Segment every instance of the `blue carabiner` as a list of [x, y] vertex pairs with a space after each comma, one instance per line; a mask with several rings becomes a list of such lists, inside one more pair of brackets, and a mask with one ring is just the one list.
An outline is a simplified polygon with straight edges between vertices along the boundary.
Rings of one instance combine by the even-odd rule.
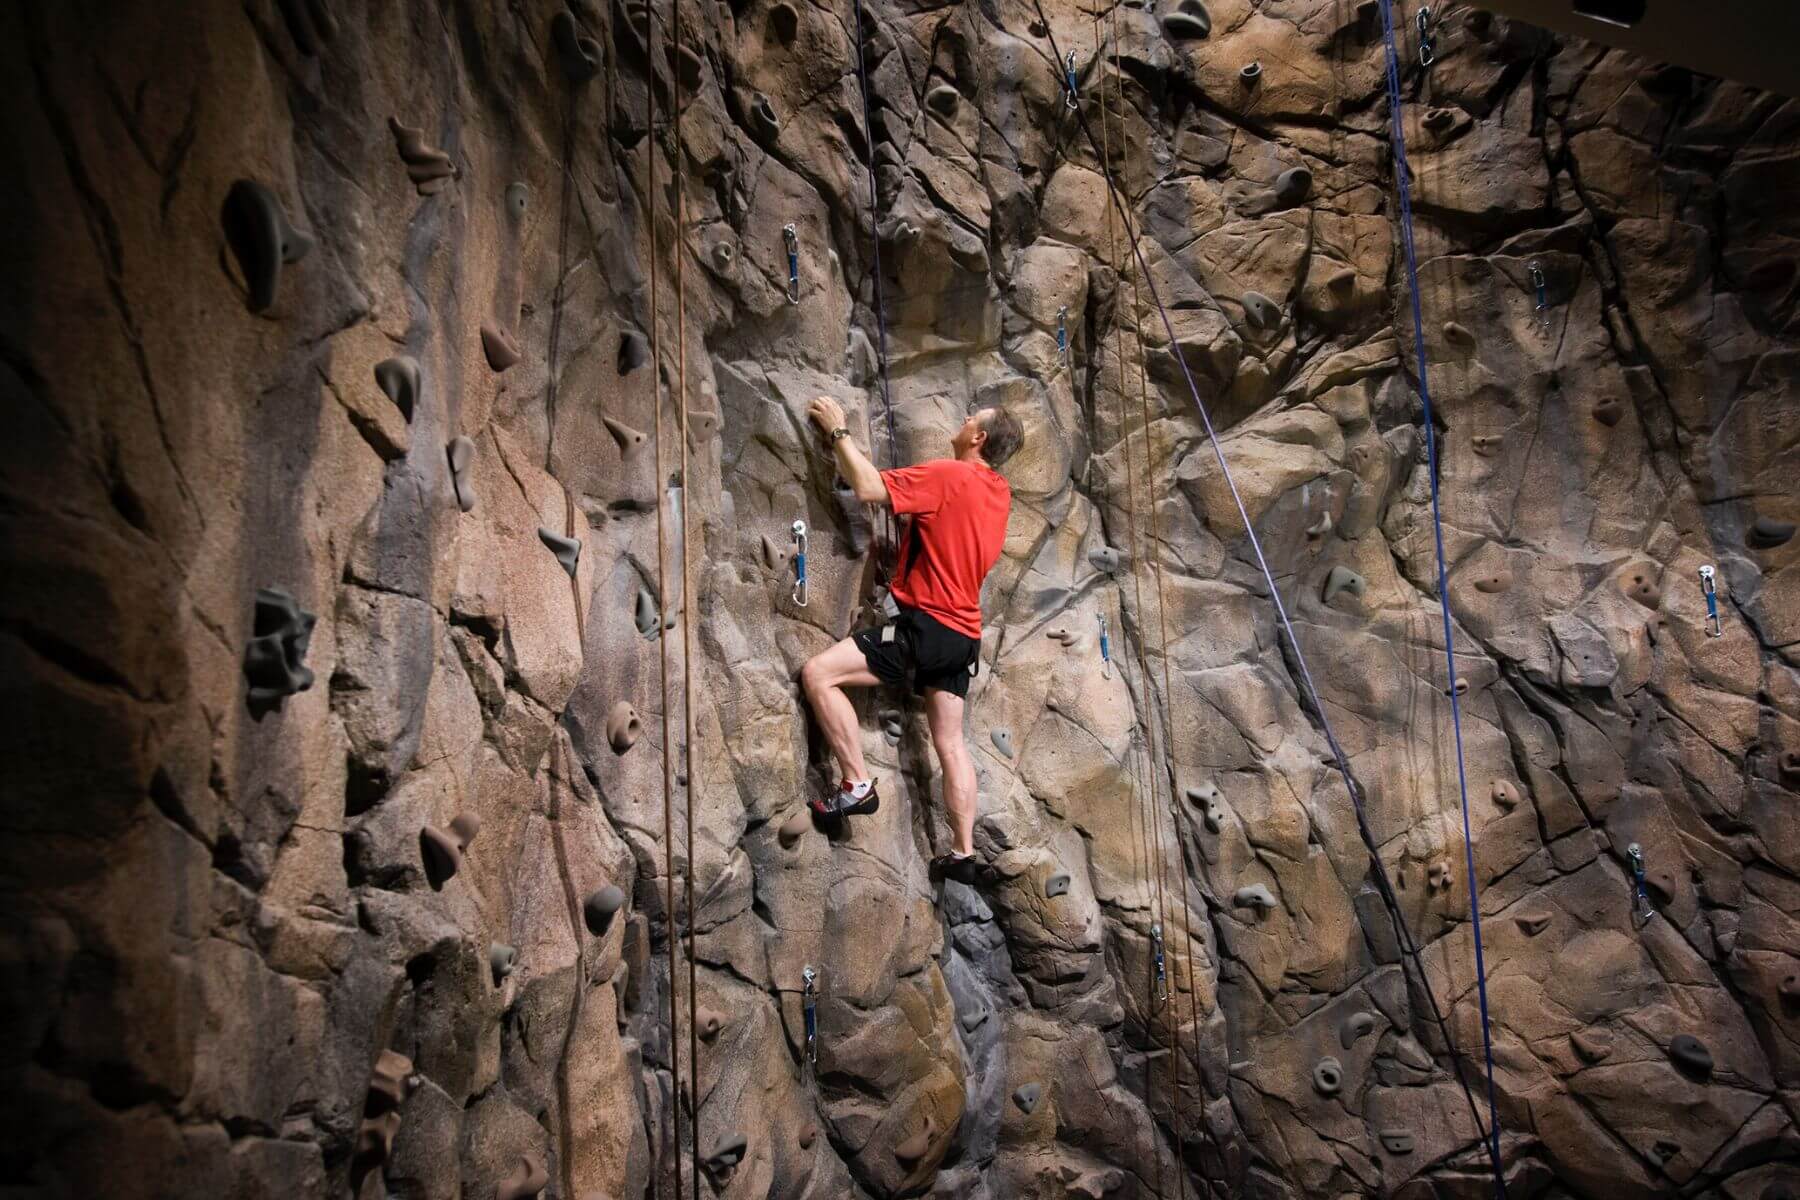
[[787, 299], [792, 304], [798, 304], [800, 297], [797, 228], [795, 224], [789, 223], [783, 227], [783, 235], [786, 248], [788, 271]]
[[1722, 624], [1717, 604], [1715, 580], [1716, 572], [1712, 565], [1704, 565], [1699, 568], [1699, 575], [1708, 612], [1708, 632], [1711, 637], [1722, 637]]
[[1165, 955], [1162, 928], [1159, 922], [1151, 925], [1154, 950], [1154, 964], [1157, 989], [1157, 1000], [1161, 1002], [1167, 999]]
[[803, 997], [805, 1040], [805, 1056], [809, 1066], [816, 1065], [817, 1053], [817, 1035], [815, 983], [817, 975], [813, 968], [806, 966], [803, 970]]
[[1057, 342], [1059, 353], [1066, 362], [1069, 348], [1066, 321], [1067, 306], [1063, 306], [1058, 308], [1057, 319]]
[[1099, 646], [1103, 664], [1103, 677], [1110, 679], [1110, 647], [1107, 623], [1104, 613], [1097, 614], [1099, 629]]
[[1073, 50], [1066, 54], [1065, 65], [1065, 86], [1066, 92], [1065, 101], [1067, 109], [1074, 110], [1079, 107], [1077, 74], [1075, 64], [1075, 54]]
[[795, 550], [795, 580], [792, 600], [798, 607], [806, 607], [808, 602], [808, 588], [806, 568], [806, 558], [808, 542], [807, 526], [803, 520], [795, 520], [791, 528]]
[[1540, 323], [1547, 328], [1550, 324], [1549, 305], [1546, 276], [1540, 263], [1534, 260], [1528, 266], [1535, 293], [1535, 310]]

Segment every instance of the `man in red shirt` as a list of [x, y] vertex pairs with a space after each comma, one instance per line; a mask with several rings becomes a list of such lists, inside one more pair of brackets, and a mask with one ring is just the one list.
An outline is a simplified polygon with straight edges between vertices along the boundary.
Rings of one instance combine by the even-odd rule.
[[842, 771], [843, 782], [834, 796], [810, 802], [821, 815], [838, 817], [876, 812], [880, 800], [863, 758], [857, 717], [844, 686], [904, 685], [922, 694], [930, 732], [944, 778], [944, 803], [953, 834], [954, 850], [933, 860], [934, 872], [965, 879], [972, 873], [976, 786], [975, 771], [963, 738], [964, 699], [979, 662], [981, 630], [980, 592], [986, 576], [1001, 556], [1012, 498], [1008, 483], [995, 471], [1018, 449], [1023, 437], [1018, 421], [1000, 406], [973, 412], [951, 438], [952, 457], [879, 472], [851, 438], [840, 404], [821, 396], [809, 405], [809, 414], [830, 439], [839, 472], [862, 502], [889, 505], [897, 515], [911, 517], [891, 591], [900, 613], [886, 626], [859, 631], [809, 660], [801, 672], [802, 687]]

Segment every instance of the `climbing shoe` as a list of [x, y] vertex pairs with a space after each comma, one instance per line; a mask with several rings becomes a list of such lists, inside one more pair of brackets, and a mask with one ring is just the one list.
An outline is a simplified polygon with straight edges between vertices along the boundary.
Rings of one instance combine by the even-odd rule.
[[879, 797], [875, 782], [870, 779], [866, 792], [858, 796], [854, 784], [846, 780], [832, 796], [809, 801], [810, 808], [823, 817], [844, 817], [874, 814], [879, 808]]
[[929, 867], [929, 877], [934, 881], [948, 879], [971, 886], [991, 872], [975, 855], [959, 855], [952, 852], [939, 855], [931, 860]]

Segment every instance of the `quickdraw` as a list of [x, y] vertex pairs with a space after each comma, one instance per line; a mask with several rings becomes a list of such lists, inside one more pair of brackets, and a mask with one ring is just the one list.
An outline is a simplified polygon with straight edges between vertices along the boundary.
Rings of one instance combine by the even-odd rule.
[[817, 1052], [816, 987], [817, 972], [809, 965], [803, 969], [803, 1005], [804, 1017], [805, 1059], [809, 1068], [816, 1066]]
[[783, 236], [785, 244], [788, 267], [787, 300], [792, 304], [798, 304], [800, 297], [800, 287], [798, 263], [798, 245], [797, 228], [795, 224], [789, 223], [783, 227]]
[[1722, 637], [1722, 623], [1718, 608], [1716, 593], [1716, 571], [1712, 565], [1703, 565], [1697, 569], [1708, 612], [1708, 634], [1712, 637]]
[[1103, 678], [1110, 679], [1110, 647], [1107, 622], [1104, 612], [1097, 614], [1099, 627], [1099, 646], [1103, 664], [1102, 672]]
[[1535, 310], [1538, 321], [1547, 330], [1551, 324], [1546, 276], [1540, 263], [1534, 260], [1529, 265], [1529, 272], [1535, 294]]
[[1065, 59], [1065, 105], [1070, 110], [1076, 110], [1079, 106], [1077, 75], [1075, 63], [1075, 52], [1069, 51]]
[[1166, 982], [1166, 965], [1162, 926], [1158, 923], [1154, 923], [1151, 928], [1153, 944], [1156, 987], [1156, 1000], [1160, 1004], [1168, 1000], [1168, 992]]
[[805, 521], [796, 519], [791, 526], [794, 547], [795, 579], [792, 597], [793, 602], [800, 607], [806, 607], [808, 602], [808, 586], [806, 564], [808, 533]]
[[1435, 41], [1431, 33], [1432, 11], [1428, 5], [1420, 7], [1416, 18], [1419, 37], [1418, 56], [1422, 68], [1429, 68], [1435, 63]]
[[1066, 367], [1068, 360], [1069, 345], [1066, 323], [1067, 306], [1063, 306], [1058, 308], [1057, 317], [1057, 344], [1059, 353]]
[[1634, 897], [1633, 915], [1645, 923], [1655, 915], [1648, 901], [1645, 884], [1646, 872], [1643, 850], [1638, 843], [1632, 842], [1626, 850], [1633, 877]]

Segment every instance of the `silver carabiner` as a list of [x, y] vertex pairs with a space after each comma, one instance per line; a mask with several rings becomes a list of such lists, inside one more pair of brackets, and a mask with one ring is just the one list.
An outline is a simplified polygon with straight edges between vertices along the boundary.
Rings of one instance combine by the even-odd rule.
[[1540, 324], [1547, 330], [1550, 326], [1549, 306], [1546, 277], [1540, 262], [1533, 260], [1529, 265], [1529, 272], [1535, 295], [1535, 310]]
[[1157, 992], [1156, 998], [1159, 1004], [1168, 1001], [1168, 992], [1166, 982], [1166, 961], [1161, 923], [1153, 923], [1151, 931], [1154, 947], [1154, 964]]
[[1075, 62], [1075, 53], [1071, 50], [1066, 54], [1065, 63], [1065, 103], [1067, 108], [1072, 111], [1079, 108], [1077, 77]]
[[787, 300], [792, 304], [798, 304], [800, 297], [800, 290], [798, 260], [798, 241], [796, 224], [790, 223], [783, 227], [783, 234], [787, 257], [788, 273]]
[[803, 997], [805, 1056], [808, 1067], [816, 1066], [817, 1056], [816, 994], [815, 985], [817, 974], [809, 964], [803, 968]]
[[795, 580], [792, 595], [793, 602], [800, 607], [806, 607], [808, 603], [808, 586], [806, 560], [808, 541], [808, 531], [804, 521], [797, 519], [792, 523], [791, 530], [794, 546], [795, 568]]
[[1435, 62], [1435, 43], [1430, 30], [1432, 11], [1428, 5], [1422, 5], [1417, 14], [1417, 26], [1419, 37], [1419, 58], [1421, 67], [1430, 68]]
[[1110, 648], [1107, 621], [1103, 611], [1097, 614], [1099, 629], [1099, 647], [1102, 659], [1102, 674], [1105, 679], [1111, 679], [1110, 664]]
[[1722, 624], [1718, 608], [1716, 594], [1716, 571], [1712, 565], [1702, 565], [1698, 570], [1704, 597], [1708, 612], [1708, 632], [1711, 637], [1722, 637]]

